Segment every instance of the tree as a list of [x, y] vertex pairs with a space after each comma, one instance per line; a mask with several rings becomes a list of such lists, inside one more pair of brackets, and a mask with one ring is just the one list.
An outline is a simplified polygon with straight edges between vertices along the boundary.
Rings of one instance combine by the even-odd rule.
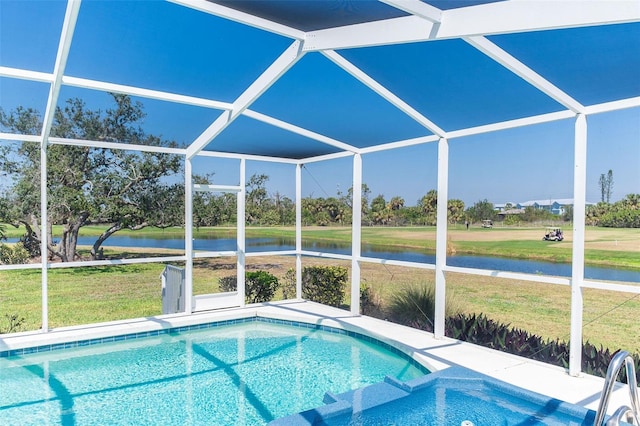
[[[361, 188], [362, 215], [365, 216], [368, 210], [369, 201], [368, 201], [371, 194], [371, 191], [366, 183], [362, 183]], [[350, 187], [346, 195], [339, 191], [338, 192], [338, 196], [348, 209], [352, 210], [353, 191], [353, 187]]]
[[372, 199], [371, 204], [371, 211], [374, 212], [379, 212], [385, 210], [387, 205], [383, 195], [381, 194]]
[[437, 220], [437, 197], [438, 199], [437, 191], [432, 189], [418, 201], [418, 206], [424, 216], [424, 223], [428, 225], [435, 225]]
[[613, 190], [613, 173], [611, 169], [610, 169], [607, 174], [601, 174], [599, 180], [599, 185], [601, 193], [601, 201], [603, 202], [610, 203], [611, 198]]
[[599, 226], [623, 228], [640, 228], [640, 194], [628, 194], [624, 199], [612, 204], [598, 203], [606, 208], [597, 210], [596, 224]]
[[[430, 225], [435, 225], [437, 221], [437, 211], [438, 195], [437, 191], [432, 189], [418, 201], [417, 206], [423, 216], [423, 223]], [[448, 223], [456, 223], [462, 220], [464, 213], [464, 201], [457, 199], [451, 199], [447, 201]]]
[[452, 224], [461, 222], [464, 216], [464, 208], [465, 206], [463, 201], [459, 199], [449, 199], [448, 202], [448, 222]]
[[521, 216], [522, 220], [526, 222], [538, 222], [551, 220], [555, 220], [558, 218], [554, 214], [547, 210], [533, 207], [534, 206], [526, 206], [524, 212]]
[[383, 195], [377, 195], [371, 202], [371, 208], [368, 216], [371, 223], [378, 225], [385, 225], [389, 223], [393, 218], [393, 213], [390, 206], [386, 202]]
[[634, 193], [630, 194], [627, 194], [625, 198], [620, 201], [621, 206], [626, 209], [635, 210], [640, 210], [640, 194]]
[[403, 219], [402, 212], [404, 209], [405, 200], [399, 196], [393, 196], [387, 205], [387, 209], [389, 212], [389, 223], [393, 224], [393, 225], [397, 226], [403, 223]]
[[335, 223], [341, 224], [350, 221], [349, 212], [343, 201], [334, 197], [324, 198], [315, 198], [307, 197], [302, 200], [302, 215], [304, 224], [313, 224], [322, 226], [326, 226]]
[[273, 196], [272, 196], [274, 207], [278, 215], [278, 223], [283, 225], [295, 223], [295, 203], [289, 198], [280, 194], [277, 190]]
[[[177, 155], [152, 152], [142, 152], [68, 145], [48, 145], [47, 150], [48, 223], [62, 225], [62, 236], [55, 244], [51, 226], [47, 228], [49, 258], [56, 257], [65, 262], [79, 258], [76, 249], [80, 228], [92, 224], [107, 225], [107, 229], [97, 238], [91, 250], [92, 259], [100, 258], [101, 245], [113, 234], [123, 229], [139, 229], [149, 226], [166, 227], [184, 223], [184, 190], [182, 185], [171, 183], [169, 178], [181, 172], [182, 160]], [[140, 103], [131, 101], [130, 96], [113, 94], [114, 107], [103, 112], [88, 110], [80, 99], [69, 99], [63, 108], [56, 108], [51, 133], [54, 137], [115, 142], [151, 146], [176, 146], [175, 142], [163, 140], [156, 136], [146, 134], [138, 125], [145, 115]], [[25, 142], [1, 153], [0, 163], [1, 171], [14, 179], [6, 195], [8, 208], [3, 219], [16, 226], [25, 225], [28, 237], [39, 243], [43, 232], [40, 226], [40, 144]], [[20, 107], [9, 113], [0, 110], [0, 128], [14, 133], [29, 134], [41, 134], [42, 122], [37, 111]]]
[[[211, 192], [202, 192], [198, 191], [193, 194], [193, 224], [197, 228], [204, 226], [215, 226], [223, 224], [235, 223], [237, 214], [237, 194], [233, 193], [226, 193], [218, 194]], [[212, 183], [212, 175], [207, 175], [203, 176], [197, 175], [193, 175], [193, 183], [207, 185]]]
[[246, 183], [246, 202], [245, 215], [247, 223], [251, 224], [260, 223], [262, 217], [264, 216], [268, 206], [266, 205], [270, 202], [266, 188], [266, 183], [269, 178], [266, 174], [253, 174]]
[[467, 215], [472, 221], [479, 222], [483, 220], [491, 220], [495, 219], [496, 214], [494, 209], [494, 205], [490, 202], [485, 199], [475, 203], [473, 206], [467, 209]]
[[398, 196], [393, 196], [395, 197], [392, 197], [389, 203], [389, 209], [393, 211], [397, 211], [403, 208], [405, 203], [405, 201], [402, 197]]
[[569, 222], [573, 220], [574, 210], [573, 205], [567, 205], [566, 207], [565, 205], [564, 211], [562, 215], [564, 221]]

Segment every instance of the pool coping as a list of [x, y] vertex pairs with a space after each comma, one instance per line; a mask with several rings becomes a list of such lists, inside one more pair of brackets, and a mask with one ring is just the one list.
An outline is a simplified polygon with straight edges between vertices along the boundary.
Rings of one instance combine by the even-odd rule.
[[315, 330], [352, 337], [377, 345], [401, 357], [425, 374], [432, 373], [428, 368], [413, 358], [411, 354], [393, 345], [366, 334], [360, 332], [332, 326], [284, 319], [280, 319], [261, 316], [257, 314], [241, 318], [226, 319], [209, 322], [157, 329], [110, 336], [40, 345], [0, 351], [0, 358], [7, 358], [26, 355], [46, 353], [64, 349], [87, 347], [107, 343], [121, 342], [164, 335], [178, 334], [191, 331], [211, 329], [232, 325], [259, 322]]
[[[324, 325], [368, 335], [405, 353], [432, 372], [446, 369], [455, 366], [461, 366], [517, 386], [564, 401], [591, 409], [596, 409], [604, 382], [602, 378], [585, 374], [570, 376], [566, 369], [449, 338], [436, 338], [430, 333], [367, 316], [353, 315], [348, 311], [302, 300], [279, 301], [191, 314], [177, 314], [55, 329], [45, 333], [37, 331], [0, 335], [0, 352], [36, 346], [65, 344], [69, 342], [150, 332], [163, 329], [245, 318], [260, 317]], [[628, 387], [616, 383], [608, 409], [609, 415], [619, 406], [629, 404]]]
[[[376, 337], [368, 330], [346, 326], [339, 322], [328, 324], [304, 321], [297, 319], [275, 318], [271, 315], [261, 315], [257, 309], [253, 312], [245, 310], [242, 316], [239, 312], [234, 312], [230, 317], [217, 315], [212, 317], [208, 315], [200, 316], [202, 321], [186, 324], [182, 324], [185, 317], [195, 320], [194, 316], [179, 315], [175, 316], [150, 317], [131, 321], [103, 323], [89, 326], [59, 328], [46, 333], [35, 333], [31, 332], [0, 336], [0, 358], [5, 358], [59, 350], [132, 340], [163, 335], [211, 328], [254, 321], [320, 330], [355, 337], [378, 345], [407, 359], [411, 364], [427, 373], [432, 371], [424, 360], [413, 356], [412, 351], [395, 341]], [[43, 342], [33, 346], [34, 336]], [[152, 324], [160, 324], [156, 327]]]

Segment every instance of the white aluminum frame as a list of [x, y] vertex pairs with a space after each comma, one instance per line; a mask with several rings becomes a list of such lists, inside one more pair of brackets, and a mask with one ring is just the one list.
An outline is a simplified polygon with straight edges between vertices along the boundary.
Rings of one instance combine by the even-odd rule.
[[[442, 11], [418, 0], [381, 0], [410, 14], [404, 17], [306, 32], [203, 0], [171, 0], [177, 4], [294, 39], [292, 44], [232, 103], [70, 76], [64, 73], [80, 5], [80, 0], [68, 0], [53, 74], [0, 66], [0, 76], [49, 84], [50, 88], [41, 135], [0, 134], [0, 140], [33, 142], [41, 144], [41, 224], [44, 230], [47, 225], [46, 161], [47, 145], [56, 144], [170, 153], [185, 157], [185, 255], [154, 258], [48, 264], [45, 256], [39, 265], [1, 265], [0, 270], [42, 269], [42, 331], [48, 331], [48, 268], [58, 268], [182, 261], [186, 262], [187, 313], [193, 312], [192, 294], [193, 258], [237, 255], [239, 299], [244, 305], [244, 274], [247, 256], [296, 254], [296, 297], [301, 299], [301, 272], [303, 255], [352, 261], [351, 314], [359, 315], [360, 263], [365, 262], [436, 270], [436, 305], [435, 336], [444, 336], [444, 295], [446, 291], [445, 271], [571, 286], [571, 353], [569, 373], [574, 375], [580, 374], [582, 324], [582, 288], [591, 288], [640, 294], [640, 286], [604, 283], [584, 279], [584, 243], [587, 137], [587, 116], [640, 106], [640, 96], [594, 105], [583, 105], [485, 37], [494, 34], [634, 22], [640, 22], [640, 8], [635, 0], [583, 0], [544, 2], [506, 1]], [[574, 235], [571, 279], [447, 266], [446, 259], [448, 181], [448, 146], [456, 138], [567, 119], [575, 119], [574, 160]], [[349, 62], [334, 50], [343, 48], [435, 40], [449, 38], [462, 39], [565, 107], [562, 111], [467, 128], [445, 131], [398, 96]], [[317, 50], [434, 135], [359, 148], [249, 109], [250, 105], [308, 52]], [[362, 155], [438, 141], [438, 194], [436, 252], [436, 265], [361, 257], [361, 211]], [[64, 85], [94, 90], [114, 92], [175, 103], [220, 110], [220, 116], [185, 149], [54, 138], [49, 135], [60, 89]], [[302, 167], [305, 163], [324, 161], [353, 155], [353, 215], [351, 256], [303, 250], [301, 229]], [[245, 253], [245, 179], [247, 160], [268, 161], [296, 165], [296, 249], [285, 252]], [[337, 153], [298, 160], [202, 150], [240, 114], [309, 138], [337, 149]], [[237, 252], [193, 252], [192, 203], [194, 190], [214, 190], [238, 192], [238, 215]], [[192, 184], [192, 159], [196, 156], [240, 159], [240, 186], [205, 186]], [[41, 251], [47, 252], [46, 232], [43, 232]]]

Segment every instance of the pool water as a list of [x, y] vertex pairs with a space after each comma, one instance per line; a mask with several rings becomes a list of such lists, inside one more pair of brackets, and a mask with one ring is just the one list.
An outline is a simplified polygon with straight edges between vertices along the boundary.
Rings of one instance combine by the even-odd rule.
[[3, 425], [58, 424], [68, 425], [145, 424], [178, 425], [192, 424], [223, 425], [239, 424], [254, 425], [265, 424], [274, 419], [322, 405], [325, 392], [341, 393], [383, 380], [388, 375], [403, 381], [423, 376], [426, 372], [409, 360], [377, 344], [350, 336], [320, 330], [257, 322], [246, 322], [208, 329], [98, 345], [4, 358], [0, 358], [0, 421]]
[[556, 412], [560, 401], [554, 401], [540, 406], [530, 401], [521, 400], [503, 392], [486, 386], [475, 384], [473, 388], [466, 388], [458, 382], [455, 387], [435, 386], [424, 390], [409, 397], [400, 399], [365, 411], [324, 421], [319, 424], [327, 426], [420, 425], [458, 426], [462, 425], [521, 426], [562, 426], [593, 425], [593, 418], [588, 422], [584, 418], [572, 417], [565, 413]]
[[565, 426], [592, 425], [595, 418], [594, 411], [529, 391], [462, 367], [451, 367], [404, 383], [391, 379], [337, 395], [330, 394], [325, 397], [326, 406], [276, 420], [269, 426], [307, 426], [311, 424], [327, 426], [419, 425], [432, 426]]

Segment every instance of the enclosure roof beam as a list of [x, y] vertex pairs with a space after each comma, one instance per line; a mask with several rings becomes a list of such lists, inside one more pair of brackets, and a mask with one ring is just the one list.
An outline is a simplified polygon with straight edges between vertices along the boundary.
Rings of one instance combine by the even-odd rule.
[[477, 36], [464, 38], [466, 42], [514, 73], [558, 102], [575, 113], [579, 113], [584, 111], [584, 106], [517, 59], [484, 37]]
[[417, 0], [380, 0], [382, 2], [411, 14], [425, 19], [433, 23], [439, 23], [442, 21], [443, 11], [427, 3]]
[[81, 78], [67, 76], [63, 76], [62, 83], [66, 85], [75, 87], [123, 94], [164, 101], [222, 110], [228, 110], [232, 109], [233, 105], [227, 102], [223, 102], [207, 99], [160, 91], [125, 85], [111, 83]]
[[418, 145], [435, 142], [439, 141], [440, 137], [436, 135], [430, 135], [421, 137], [387, 143], [364, 148], [363, 147], [360, 151], [361, 154], [366, 154], [388, 150], [401, 148]]
[[48, 83], [53, 83], [55, 79], [53, 74], [33, 71], [8, 67], [0, 66], [0, 77], [14, 78], [32, 81]]
[[594, 114], [614, 111], [636, 107], [640, 107], [640, 97], [634, 97], [615, 101], [592, 105], [585, 108], [585, 113], [589, 115]]
[[[495, 123], [452, 131], [446, 133], [448, 139], [458, 138], [468, 136], [509, 129], [573, 118], [576, 114], [571, 111], [566, 110], [562, 111]], [[440, 139], [437, 135], [426, 136], [383, 144], [363, 148], [359, 150], [359, 154], [365, 154], [382, 151], [436, 142]]]
[[341, 158], [349, 157], [355, 154], [352, 153], [343, 151], [343, 152], [329, 154], [306, 158], [298, 161], [299, 164], [305, 164], [330, 160]]
[[257, 28], [287, 37], [303, 41], [305, 34], [304, 32], [275, 22], [249, 14], [218, 4], [204, 0], [168, 0], [171, 2], [213, 15], [217, 16]]
[[302, 43], [299, 41], [294, 41], [237, 99], [233, 104], [233, 109], [230, 111], [225, 111], [187, 148], [187, 157], [191, 158], [205, 147], [221, 132], [242, 113], [263, 93], [273, 84], [305, 54], [301, 51]]
[[372, 90], [392, 104], [433, 133], [439, 136], [443, 136], [447, 133], [434, 123], [425, 117], [393, 93], [364, 72], [340, 55], [334, 51], [329, 50], [322, 53], [331, 60], [347, 72], [360, 81]]
[[[587, 0], [565, 1], [518, 1], [512, 0], [459, 8], [442, 11], [441, 19], [435, 24], [436, 16], [429, 16], [417, 10], [408, 16], [307, 32], [304, 49], [310, 51], [331, 49], [335, 50], [348, 48], [423, 41], [518, 32], [535, 31], [585, 26], [624, 23], [640, 21], [640, 9], [634, 0]], [[399, 7], [408, 12], [410, 7]], [[398, 1], [399, 6], [405, 3]]]
[[4, 133], [0, 132], [0, 140], [12, 141], [27, 142], [32, 142], [41, 143], [43, 138], [39, 135], [29, 135], [9, 133]]
[[435, 24], [423, 18], [411, 15], [403, 17], [343, 26], [339, 27], [307, 32], [305, 40], [304, 51], [329, 50], [369, 46], [429, 40]]
[[452, 9], [444, 11], [441, 25], [436, 38], [464, 37], [469, 36], [546, 30], [586, 26], [634, 22], [640, 20], [640, 9], [636, 0], [574, 0], [548, 1], [517, 0], [490, 3], [467, 7]]
[[256, 155], [248, 154], [234, 153], [214, 151], [201, 151], [196, 154], [196, 156], [207, 157], [223, 158], [234, 159], [238, 160], [242, 159], [254, 161], [269, 162], [292, 164], [298, 164], [299, 160], [295, 159]]
[[503, 130], [556, 121], [567, 119], [575, 117], [576, 114], [571, 111], [566, 110], [562, 111], [538, 115], [491, 124], [473, 127], [454, 131], [448, 132], [448, 138], [456, 138]]
[[127, 150], [145, 152], [164, 153], [181, 155], [185, 155], [187, 149], [138, 144], [131, 144], [114, 142], [98, 141], [53, 137], [49, 137], [49, 144], [72, 146], [81, 146], [95, 148], [121, 150]]
[[42, 131], [43, 143], [45, 143], [50, 133], [53, 122], [55, 110], [56, 107], [68, 56], [78, 15], [80, 6], [80, 0], [69, 0], [65, 14], [60, 40], [55, 62], [53, 75], [54, 79], [51, 83], [46, 109], [43, 121], [43, 129]]

